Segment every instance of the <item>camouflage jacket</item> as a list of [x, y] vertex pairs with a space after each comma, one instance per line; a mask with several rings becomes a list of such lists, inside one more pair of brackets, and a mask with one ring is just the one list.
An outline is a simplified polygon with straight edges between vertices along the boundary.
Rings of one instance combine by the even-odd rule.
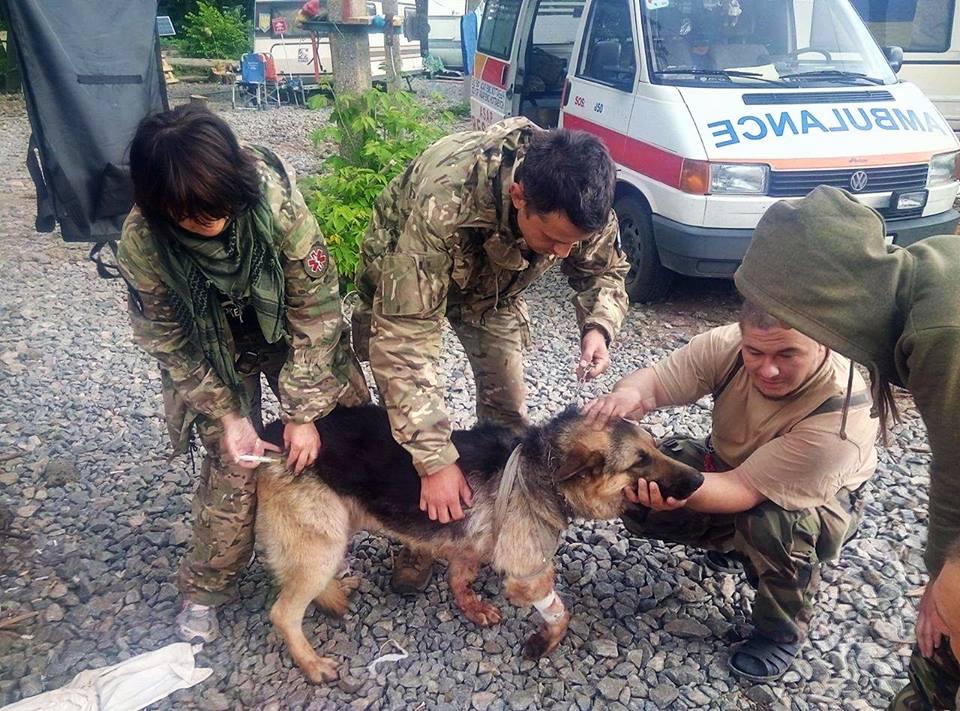
[[[281, 405], [284, 419], [306, 423], [332, 410], [344, 385], [338, 374], [349, 361], [349, 341], [343, 337], [346, 325], [342, 314], [337, 271], [317, 224], [296, 187], [293, 171], [278, 161], [274, 167], [258, 157], [257, 165], [262, 194], [270, 202], [279, 228], [275, 236], [285, 277], [285, 317], [288, 340], [287, 358], [280, 375]], [[185, 448], [190, 426], [198, 414], [216, 420], [228, 412], [241, 410], [235, 396], [217, 375], [203, 354], [185, 335], [175, 317], [160, 270], [155, 236], [136, 206], [124, 222], [117, 258], [122, 274], [139, 299], [130, 297], [128, 307], [136, 343], [159, 361], [163, 375], [167, 422], [176, 450]]]
[[441, 322], [449, 305], [458, 307], [463, 320], [480, 325], [486, 312], [499, 308], [517, 308], [525, 321], [527, 317], [521, 294], [558, 260], [575, 293], [573, 300], [580, 332], [598, 327], [610, 341], [618, 332], [629, 306], [624, 284], [629, 265], [619, 249], [619, 228], [612, 210], [606, 227], [576, 246], [567, 259], [535, 254], [527, 249], [513, 219], [509, 190], [535, 125], [520, 117], [504, 121], [483, 132], [464, 132], [445, 137], [426, 149], [376, 200], [373, 217], [363, 242], [357, 284], [362, 301], [372, 309], [371, 349], [378, 349], [379, 380], [390, 383], [386, 392], [381, 393], [388, 409], [395, 438], [409, 450], [421, 475], [457, 460], [436, 366], [441, 340]]

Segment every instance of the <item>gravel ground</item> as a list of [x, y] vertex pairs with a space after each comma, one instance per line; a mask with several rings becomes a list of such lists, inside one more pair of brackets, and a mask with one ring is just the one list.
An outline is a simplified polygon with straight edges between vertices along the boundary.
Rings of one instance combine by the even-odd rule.
[[[825, 568], [810, 637], [793, 669], [776, 685], [739, 684], [726, 669], [730, 644], [747, 631], [752, 593], [742, 577], [714, 575], [702, 566], [697, 551], [628, 537], [618, 522], [578, 522], [565, 533], [559, 552], [558, 585], [573, 614], [569, 635], [553, 656], [535, 663], [522, 660], [518, 648], [532, 627], [531, 615], [506, 605], [494, 575], [483, 575], [479, 584], [506, 612], [499, 627], [479, 630], [459, 615], [442, 580], [417, 599], [398, 598], [387, 587], [393, 542], [361, 533], [352, 544], [348, 563], [364, 580], [344, 621], [309, 612], [304, 627], [321, 652], [343, 660], [342, 679], [329, 687], [309, 687], [292, 663], [266, 617], [272, 583], [257, 560], [242, 575], [240, 600], [222, 608], [222, 638], [200, 653], [199, 663], [215, 669], [212, 678], [153, 706], [158, 709], [655, 708], [882, 708], [904, 681], [918, 590], [922, 583], [921, 543], [925, 530], [928, 448], [916, 411], [910, 410], [890, 449], [882, 452], [859, 537], [847, 546], [839, 563]], [[183, 458], [169, 463], [156, 366], [132, 345], [119, 284], [97, 279], [84, 247], [33, 232], [33, 190], [23, 166], [28, 128], [21, 101], [0, 98], [0, 160], [8, 167], [0, 179], [0, 376], [4, 392], [0, 415], [0, 619], [27, 615], [20, 623], [0, 631], [0, 704], [59, 687], [83, 669], [106, 665], [174, 641], [175, 568], [189, 537], [189, 505], [196, 476]], [[609, 373], [583, 395], [600, 392], [628, 371], [656, 361], [700, 331], [733, 319], [736, 298], [729, 283], [689, 281], [664, 305], [632, 308]], [[554, 274], [537, 285], [529, 296], [536, 345], [528, 358], [531, 415], [540, 421], [579, 397], [571, 371], [576, 352], [574, 317], [566, 284]], [[238, 112], [222, 109], [241, 137], [267, 144], [305, 171], [318, 165], [305, 134], [325, 116], [296, 109]], [[471, 425], [473, 389], [464, 355], [447, 334], [444, 355], [450, 408], [458, 425]], [[646, 422], [657, 436], [683, 431], [701, 435], [710, 427], [708, 402], [653, 414]], [[370, 677], [365, 668], [389, 639], [400, 643], [411, 655]], [[439, 89], [457, 102], [460, 88], [443, 84]], [[184, 86], [175, 101], [197, 88]]]

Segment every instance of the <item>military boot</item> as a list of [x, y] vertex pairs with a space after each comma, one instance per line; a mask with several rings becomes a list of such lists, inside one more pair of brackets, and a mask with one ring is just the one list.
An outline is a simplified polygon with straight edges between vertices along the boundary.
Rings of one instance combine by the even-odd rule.
[[425, 590], [432, 577], [434, 560], [427, 554], [404, 546], [394, 560], [391, 582], [391, 587], [394, 592], [403, 595], [415, 595]]
[[219, 633], [216, 611], [216, 607], [203, 605], [184, 600], [180, 613], [176, 616], [177, 633], [181, 640], [188, 642], [192, 642], [198, 639], [206, 643], [213, 641], [218, 637]]

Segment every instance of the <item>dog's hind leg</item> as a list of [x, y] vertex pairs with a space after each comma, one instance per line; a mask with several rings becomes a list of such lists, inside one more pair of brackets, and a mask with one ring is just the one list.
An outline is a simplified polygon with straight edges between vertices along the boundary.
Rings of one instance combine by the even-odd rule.
[[537, 632], [526, 640], [522, 651], [527, 658], [536, 659], [549, 654], [555, 650], [566, 633], [570, 617], [569, 613], [554, 589], [554, 571], [551, 565], [546, 570], [534, 576], [507, 576], [504, 587], [506, 597], [514, 604], [521, 607], [534, 605], [543, 621]]
[[342, 578], [332, 578], [324, 589], [314, 600], [315, 604], [330, 614], [337, 617], [343, 617], [348, 609], [348, 598], [359, 586], [361, 579], [357, 576], [349, 576]]
[[[328, 590], [335, 589], [342, 596], [338, 582], [334, 578], [339, 561], [345, 552], [346, 544], [305, 531], [299, 542], [295, 560], [287, 560], [283, 571], [279, 574], [281, 591], [270, 612], [270, 618], [286, 642], [292, 658], [312, 683], [330, 682], [337, 678], [337, 664], [331, 659], [319, 656], [303, 634], [302, 624], [305, 612], [311, 601], [320, 599], [330, 602], [326, 594]], [[342, 608], [346, 609], [346, 600], [344, 596]]]
[[458, 606], [469, 620], [480, 626], [490, 626], [501, 622], [501, 614], [497, 607], [483, 600], [471, 587], [478, 574], [480, 566], [479, 560], [474, 557], [450, 558], [448, 570], [448, 578], [451, 591]]

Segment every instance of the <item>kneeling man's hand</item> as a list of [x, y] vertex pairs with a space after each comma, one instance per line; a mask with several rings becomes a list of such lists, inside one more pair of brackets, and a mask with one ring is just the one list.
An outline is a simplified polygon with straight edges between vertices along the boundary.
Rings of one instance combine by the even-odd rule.
[[636, 489], [626, 486], [623, 491], [626, 498], [633, 503], [639, 504], [657, 511], [669, 511], [684, 507], [687, 503], [688, 499], [679, 500], [673, 497], [663, 498], [657, 482], [648, 482], [642, 478], [637, 481]]
[[458, 464], [451, 463], [421, 479], [420, 509], [428, 513], [430, 519], [444, 524], [464, 518], [461, 502], [464, 506], [468, 507], [472, 505], [472, 493]]
[[585, 405], [582, 411], [586, 418], [588, 425], [601, 426], [614, 419], [632, 416], [639, 420], [654, 408], [645, 406], [634, 389], [615, 389], [615, 390], [607, 394], [594, 399]]

